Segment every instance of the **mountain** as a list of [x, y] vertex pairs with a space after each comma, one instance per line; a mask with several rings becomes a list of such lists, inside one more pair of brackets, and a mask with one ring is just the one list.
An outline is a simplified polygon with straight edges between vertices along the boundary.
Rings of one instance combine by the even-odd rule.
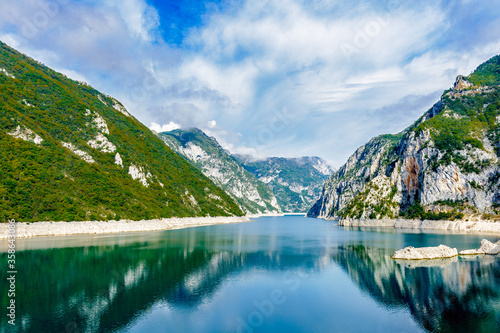
[[240, 163], [219, 145], [215, 138], [207, 136], [204, 132], [196, 128], [188, 130], [176, 130], [169, 132], [160, 133], [159, 136], [169, 147], [192, 163], [197, 168], [224, 190], [238, 203], [243, 211], [253, 214], [262, 213], [281, 213], [281, 209], [272, 191], [264, 184], [243, 168]]
[[285, 158], [273, 157], [262, 160], [258, 160], [246, 155], [234, 155], [243, 165], [246, 169], [271, 188], [278, 201], [278, 203], [284, 212], [307, 212], [308, 210], [320, 196], [322, 187], [324, 183], [333, 172], [333, 170], [325, 161], [318, 157]]
[[242, 215], [242, 212], [230, 197], [195, 168], [171, 150], [146, 127], [129, 114], [120, 102], [111, 97], [101, 93], [84, 83], [71, 80], [0, 42], [0, 171], [0, 219], [14, 218], [18, 221], [69, 221], [121, 219], [146, 219], [175, 216]]
[[496, 56], [481, 65], [468, 77], [458, 76], [454, 86], [443, 93], [439, 101], [411, 126], [399, 134], [378, 136], [359, 148], [338, 171], [331, 176], [324, 185], [321, 197], [307, 214], [312, 217], [333, 218], [337, 217], [352, 218], [394, 218], [400, 216], [425, 219], [494, 219], [500, 216], [500, 167], [499, 163], [500, 149], [500, 56]]

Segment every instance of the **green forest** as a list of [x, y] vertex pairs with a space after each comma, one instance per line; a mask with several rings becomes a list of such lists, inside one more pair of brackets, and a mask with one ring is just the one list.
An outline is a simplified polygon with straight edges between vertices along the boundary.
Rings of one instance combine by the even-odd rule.
[[[69, 221], [127, 219], [136, 220], [169, 217], [243, 215], [241, 211], [231, 198], [194, 167], [173, 152], [145, 126], [131, 116], [119, 111], [123, 106], [113, 98], [99, 92], [84, 83], [75, 81], [14, 50], [0, 42], [0, 85], [0, 194], [0, 221], [5, 222], [10, 219], [23, 222], [38, 221]], [[88, 142], [97, 136], [99, 129], [91, 124], [96, 114], [104, 119], [109, 130], [107, 138], [116, 148], [116, 153], [103, 152], [90, 146]], [[20, 128], [27, 128], [44, 140], [38, 144], [11, 135]], [[129, 176], [129, 169], [132, 165], [142, 168], [148, 175], [147, 186]], [[64, 146], [62, 142], [70, 143], [76, 148], [89, 154], [95, 162], [89, 164]], [[123, 166], [115, 164], [115, 153], [123, 159]]]

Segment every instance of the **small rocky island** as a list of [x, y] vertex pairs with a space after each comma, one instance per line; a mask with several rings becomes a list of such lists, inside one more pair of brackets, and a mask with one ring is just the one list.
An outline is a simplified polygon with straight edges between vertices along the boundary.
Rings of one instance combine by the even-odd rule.
[[442, 244], [437, 247], [429, 247], [415, 248], [410, 246], [395, 252], [391, 258], [396, 259], [416, 260], [429, 259], [434, 259], [449, 258], [457, 256], [458, 252], [456, 248], [451, 248]]
[[468, 250], [464, 250], [459, 252], [460, 255], [482, 255], [480, 254], [497, 255], [500, 251], [500, 240], [495, 243], [493, 243], [485, 239], [483, 239], [479, 248], [477, 249]]
[[440, 245], [436, 247], [429, 247], [415, 248], [410, 246], [395, 252], [391, 257], [392, 259], [415, 260], [435, 259], [450, 258], [460, 255], [482, 255], [486, 254], [491, 255], [497, 255], [500, 251], [500, 240], [494, 243], [485, 239], [483, 239], [479, 248], [477, 249], [465, 250], [458, 252], [457, 248], [452, 248], [445, 245]]

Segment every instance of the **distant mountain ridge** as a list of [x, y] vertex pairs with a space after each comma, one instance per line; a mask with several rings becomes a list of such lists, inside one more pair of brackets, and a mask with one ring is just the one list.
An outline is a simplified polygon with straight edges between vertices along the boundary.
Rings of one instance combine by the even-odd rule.
[[242, 164], [245, 168], [261, 181], [271, 188], [278, 201], [283, 211], [291, 213], [296, 212], [302, 212], [306, 213], [314, 203], [320, 196], [323, 184], [335, 170], [322, 159], [314, 156], [310, 157], [290, 158], [272, 157], [262, 160], [258, 160], [246, 155], [234, 155]]
[[374, 138], [357, 150], [340, 169], [331, 176], [325, 184], [320, 198], [307, 214], [312, 217], [335, 218], [395, 218], [399, 216], [423, 219], [496, 219], [500, 218], [500, 76], [500, 56], [496, 56], [481, 65], [469, 77], [458, 76], [453, 88], [446, 90], [439, 101], [411, 126], [397, 135], [383, 135]]
[[281, 213], [281, 209], [273, 193], [265, 184], [258, 180], [242, 166], [239, 162], [220, 146], [216, 139], [207, 135], [202, 131], [196, 128], [186, 130], [176, 130], [169, 132], [159, 133], [158, 136], [173, 150], [185, 158], [230, 195], [239, 205], [244, 212], [251, 214], [258, 214]]
[[284, 158], [274, 157], [263, 160], [257, 160], [250, 156], [233, 154], [221, 147], [215, 138], [209, 136], [199, 129], [194, 128], [186, 130], [176, 130], [169, 132], [159, 133], [158, 136], [171, 148], [189, 161], [229, 194], [240, 206], [243, 211], [252, 214], [287, 213], [306, 212], [320, 195], [323, 183], [334, 170], [323, 160], [318, 157]]
[[130, 115], [120, 102], [111, 97], [101, 93], [84, 83], [71, 80], [0, 42], [0, 171], [0, 219], [14, 218], [18, 221], [69, 221], [123, 219], [146, 219], [177, 216], [222, 216], [243, 214], [233, 200], [199, 171], [163, 144], [151, 131]]

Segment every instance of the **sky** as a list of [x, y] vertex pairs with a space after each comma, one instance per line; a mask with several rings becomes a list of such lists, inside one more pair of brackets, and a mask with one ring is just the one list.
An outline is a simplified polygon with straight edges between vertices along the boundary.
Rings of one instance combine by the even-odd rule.
[[0, 40], [71, 78], [88, 83], [100, 91], [119, 99], [135, 117], [147, 126], [156, 131], [198, 127], [217, 139], [223, 147], [234, 153], [250, 154], [257, 157], [276, 156], [293, 157], [318, 155], [338, 169], [354, 151], [376, 135], [401, 132], [435, 103], [445, 89], [451, 87], [457, 75], [467, 75], [483, 62], [500, 52], [500, 0], [422, 1], [401, 0], [367, 1], [307, 0], [219, 0], [211, 1], [177, 0], [17, 0], [0, 2]]

